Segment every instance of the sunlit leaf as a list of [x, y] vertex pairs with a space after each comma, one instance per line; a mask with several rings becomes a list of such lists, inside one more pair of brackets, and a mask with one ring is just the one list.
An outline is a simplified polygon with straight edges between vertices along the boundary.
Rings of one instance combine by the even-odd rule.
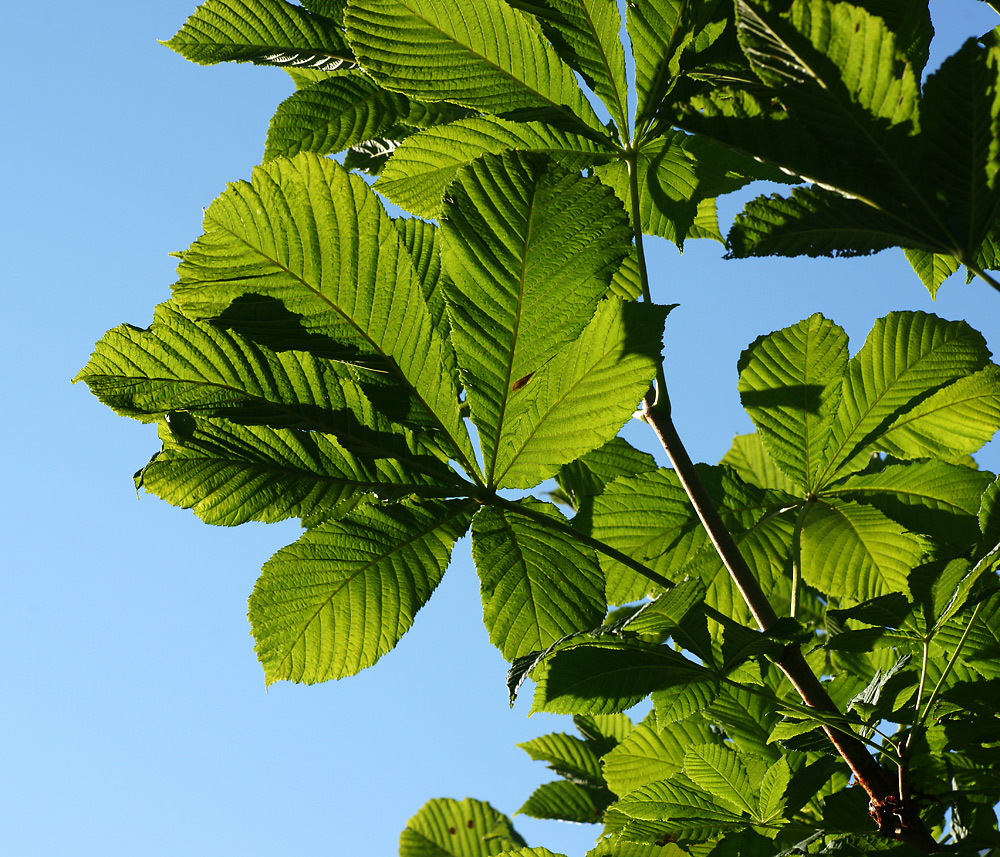
[[[509, 511], [484, 507], [475, 516], [472, 527], [473, 553], [481, 584], [485, 623], [492, 641], [508, 661], [545, 648], [569, 633], [591, 629], [600, 624], [605, 612], [603, 576], [591, 549], [547, 528], [543, 523]], [[560, 517], [553, 507], [528, 499], [520, 502], [527, 508], [555, 519]]]
[[207, 64], [232, 61], [329, 71], [357, 66], [353, 54], [346, 44], [343, 34], [331, 21], [307, 14], [302, 8], [280, 0], [206, 0], [165, 45], [193, 62]]
[[399, 146], [377, 183], [376, 189], [401, 208], [423, 217], [435, 217], [439, 215], [445, 190], [460, 169], [484, 154], [499, 154], [510, 149], [548, 155], [570, 171], [585, 168], [608, 159], [615, 151], [610, 144], [539, 122], [514, 122], [489, 116], [470, 118], [431, 128], [408, 138]]
[[740, 373], [739, 386], [742, 404], [757, 426], [760, 436], [772, 459], [808, 493], [815, 489], [814, 480], [823, 460], [823, 454], [834, 421], [844, 371], [847, 365], [847, 336], [841, 328], [817, 313], [802, 322], [758, 339], [741, 356], [738, 367]]
[[366, 71], [381, 85], [424, 101], [448, 101], [492, 114], [526, 111], [534, 118], [558, 122], [566, 127], [600, 136], [604, 133], [603, 125], [592, 111], [571, 70], [520, 13], [498, 0], [352, 0], [345, 18], [349, 39]]
[[614, 0], [512, 0], [510, 5], [532, 14], [540, 21], [543, 31], [563, 59], [580, 72], [587, 83], [601, 99], [622, 131], [628, 128], [627, 87], [624, 52], [619, 36], [621, 21], [618, 5]]
[[[465, 384], [472, 420], [478, 429], [487, 479], [495, 484], [510, 467], [511, 451], [519, 451], [524, 441], [509, 451], [503, 441], [517, 425], [510, 412], [524, 387], [559, 350], [583, 331], [608, 285], [612, 273], [626, 253], [629, 230], [624, 212], [611, 192], [597, 181], [582, 178], [537, 155], [509, 153], [484, 156], [458, 174], [442, 216], [443, 263], [450, 280], [448, 299], [454, 345]], [[556, 467], [577, 456], [571, 454], [553, 463]]]
[[804, 579], [823, 593], [859, 601], [900, 590], [906, 591], [906, 578], [923, 556], [923, 548], [919, 540], [873, 507], [840, 500], [829, 499], [819, 502], [809, 511], [802, 533], [802, 571]]
[[432, 459], [411, 458], [412, 469], [392, 458], [374, 459], [350, 453], [332, 437], [290, 429], [275, 429], [265, 426], [237, 426], [222, 420], [198, 419], [191, 432], [180, 438], [168, 429], [161, 432], [164, 447], [141, 471], [140, 484], [149, 492], [174, 505], [190, 508], [207, 523], [231, 526], [254, 520], [272, 522], [295, 516], [314, 523], [348, 510], [368, 493], [389, 501], [412, 493], [427, 496], [447, 496], [455, 494], [455, 485], [443, 464]]
[[351, 675], [372, 664], [393, 647], [412, 624], [415, 615], [439, 583], [450, 558], [452, 546], [468, 527], [475, 504], [470, 501], [424, 502], [381, 507], [367, 504], [342, 520], [329, 522], [308, 530], [297, 542], [277, 552], [266, 564], [250, 598], [250, 621], [267, 684], [283, 679], [310, 684]]
[[458, 389], [451, 358], [440, 333], [434, 330], [417, 272], [399, 232], [367, 185], [331, 160], [304, 153], [290, 160], [278, 159], [255, 169], [251, 181], [232, 184], [207, 210], [204, 222], [205, 234], [183, 253], [173, 296], [188, 317], [224, 319], [253, 296], [281, 302], [282, 310], [307, 344], [319, 344], [332, 356], [365, 364], [372, 363], [418, 403], [454, 447], [469, 472], [475, 472], [474, 457], [465, 427], [460, 422]]
[[469, 798], [462, 801], [438, 798], [428, 801], [408, 822], [400, 837], [399, 857], [488, 857], [509, 852], [518, 853], [527, 844], [514, 830], [509, 819], [487, 803]]

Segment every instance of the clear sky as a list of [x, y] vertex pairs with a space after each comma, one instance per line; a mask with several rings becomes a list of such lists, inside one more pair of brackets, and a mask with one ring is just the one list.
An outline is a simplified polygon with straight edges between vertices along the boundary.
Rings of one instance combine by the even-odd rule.
[[[460, 544], [445, 581], [396, 650], [358, 677], [308, 688], [281, 682], [266, 693], [246, 620], [246, 601], [263, 561], [300, 532], [295, 524], [216, 529], [147, 495], [137, 498], [130, 477], [158, 447], [154, 428], [116, 417], [71, 380], [105, 330], [120, 322], [148, 325], [154, 304], [168, 298], [175, 260], [166, 253], [185, 247], [200, 234], [201, 208], [261, 159], [268, 118], [293, 86], [284, 71], [241, 65], [196, 67], [156, 43], [173, 35], [194, 7], [192, 0], [72, 2], [14, 4], [5, 10], [7, 71], [3, 79], [2, 248], [6, 311], [1, 316], [6, 413], [0, 423], [4, 478], [1, 649], [10, 660], [0, 705], [0, 852], [27, 857], [391, 855], [407, 819], [430, 797], [478, 797], [511, 814], [550, 773], [513, 746], [538, 734], [572, 728], [567, 718], [527, 717], [527, 698], [507, 709], [504, 662], [487, 640], [468, 544]], [[947, 318], [967, 318], [1000, 351], [1000, 294], [955, 276], [932, 302], [897, 250], [860, 260], [723, 262], [718, 244], [691, 241], [682, 257], [670, 246], [654, 244], [651, 256], [657, 300], [682, 304], [668, 319], [665, 352], [676, 421], [694, 459], [716, 462], [735, 434], [751, 430], [736, 391], [736, 359], [753, 338], [819, 311], [846, 327], [856, 351], [874, 320], [894, 309], [927, 309]], [[932, 64], [998, 20], [977, 0], [934, 0], [941, 45]], [[514, 823], [531, 844], [582, 855], [598, 829], [517, 818]], [[1000, 455], [994, 447], [979, 456], [983, 467], [1000, 470]], [[654, 446], [637, 424], [628, 439], [652, 451]]]

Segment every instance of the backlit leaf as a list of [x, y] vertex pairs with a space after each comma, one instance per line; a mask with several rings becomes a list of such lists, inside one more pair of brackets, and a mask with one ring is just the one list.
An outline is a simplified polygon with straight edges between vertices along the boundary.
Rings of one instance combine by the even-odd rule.
[[280, 0], [206, 0], [165, 45], [193, 62], [207, 64], [232, 61], [329, 71], [356, 67], [353, 54], [346, 44], [342, 33], [331, 21], [307, 14], [302, 8]]
[[[510, 465], [510, 453], [502, 441], [515, 424], [509, 412], [520, 395], [518, 382], [539, 371], [565, 344], [576, 338], [589, 322], [613, 272], [627, 252], [628, 224], [623, 209], [608, 189], [596, 181], [581, 178], [536, 155], [509, 153], [485, 156], [463, 170], [448, 191], [450, 196], [442, 215], [443, 263], [451, 282], [448, 298], [454, 345], [466, 387], [472, 421], [478, 429], [488, 481], [495, 484]], [[553, 470], [577, 455], [553, 462]]]
[[460, 417], [457, 381], [453, 373], [453, 361], [439, 332], [433, 329], [419, 278], [400, 233], [366, 184], [331, 160], [304, 153], [292, 159], [278, 159], [255, 169], [251, 181], [232, 184], [207, 210], [204, 222], [205, 234], [183, 253], [173, 296], [185, 314], [194, 318], [220, 318], [232, 313], [252, 296], [279, 302], [306, 342], [322, 345], [340, 359], [375, 364], [390, 382], [398, 385], [403, 395], [412, 397], [454, 447], [467, 472], [476, 472], [471, 444]]
[[277, 552], [265, 565], [250, 598], [250, 622], [267, 684], [284, 679], [308, 684], [351, 675], [372, 664], [393, 647], [412, 624], [415, 615], [439, 583], [450, 558], [452, 546], [468, 527], [475, 504], [470, 501], [424, 502], [381, 507], [367, 504], [342, 520], [329, 522], [308, 530], [297, 542]]
[[[600, 624], [605, 612], [603, 576], [591, 549], [545, 527], [542, 523], [506, 510], [484, 507], [475, 516], [472, 527], [473, 553], [481, 584], [485, 623], [492, 641], [508, 661], [545, 648], [569, 633], [591, 629]], [[542, 514], [559, 519], [559, 513], [550, 506], [527, 498], [521, 503]]]
[[740, 373], [739, 386], [742, 404], [757, 426], [761, 439], [774, 461], [808, 493], [814, 489], [814, 482], [833, 423], [843, 375], [848, 359], [848, 338], [842, 329], [817, 313], [802, 322], [758, 339], [741, 356], [738, 367]]
[[509, 819], [487, 803], [469, 798], [462, 801], [441, 798], [428, 801], [408, 822], [400, 837], [399, 857], [490, 857], [511, 851], [517, 853], [525, 844], [524, 840], [515, 832]]
[[352, 0], [345, 18], [349, 39], [366, 71], [381, 85], [424, 101], [447, 101], [495, 114], [520, 110], [530, 112], [532, 118], [556, 121], [568, 128], [603, 136], [603, 126], [591, 109], [571, 70], [520, 13], [498, 0]]
[[401, 208], [423, 217], [435, 217], [439, 215], [445, 190], [460, 169], [484, 154], [498, 154], [511, 149], [548, 155], [568, 169], [577, 170], [605, 161], [615, 150], [608, 144], [540, 122], [514, 122], [494, 117], [484, 116], [470, 118], [431, 128], [407, 138], [398, 148], [379, 178], [376, 189]]

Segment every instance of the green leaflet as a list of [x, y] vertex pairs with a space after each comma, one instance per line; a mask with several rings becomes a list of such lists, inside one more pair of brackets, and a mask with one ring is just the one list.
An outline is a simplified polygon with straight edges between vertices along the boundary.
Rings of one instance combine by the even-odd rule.
[[691, 836], [708, 838], [719, 832], [745, 826], [750, 822], [739, 814], [716, 802], [713, 795], [700, 789], [684, 778], [678, 776], [670, 779], [649, 784], [625, 796], [614, 805], [616, 810], [633, 818], [663, 823], [667, 831], [673, 831], [679, 840]]
[[904, 248], [905, 257], [933, 298], [940, 286], [946, 280], [962, 266], [952, 255], [910, 248]]
[[582, 781], [590, 785], [603, 786], [602, 767], [598, 756], [585, 741], [564, 733], [551, 733], [516, 745], [522, 749], [534, 760], [548, 762], [551, 769], [563, 776], [578, 782]]
[[393, 648], [440, 581], [448, 563], [454, 542], [467, 530], [475, 503], [466, 500], [444, 502], [424, 501], [388, 506], [364, 505], [340, 521], [330, 521], [310, 529], [295, 543], [280, 550], [266, 563], [249, 600], [249, 618], [267, 685], [283, 679], [308, 684], [356, 674]]
[[360, 76], [328, 78], [296, 92], [280, 104], [269, 126], [264, 157], [265, 162], [280, 156], [293, 156], [302, 150], [322, 154], [341, 151], [349, 147], [382, 135], [407, 116], [411, 104], [405, 96], [381, 88]]
[[[240, 314], [241, 309], [264, 301], [278, 301], [300, 340], [343, 360], [374, 365], [405, 394], [412, 397], [455, 449], [454, 454], [470, 474], [476, 472], [475, 458], [459, 413], [459, 394], [451, 356], [440, 333], [432, 328], [423, 288], [401, 234], [365, 183], [329, 159], [303, 153], [290, 160], [278, 159], [255, 169], [250, 182], [234, 183], [205, 212], [205, 234], [183, 253], [173, 297], [188, 317], [221, 319]], [[266, 318], [275, 315], [269, 306]]]
[[469, 798], [462, 801], [447, 799], [431, 799], [408, 822], [400, 838], [400, 857], [489, 857], [503, 853], [519, 853], [526, 843], [514, 830], [509, 818], [499, 812], [487, 803]]
[[976, 540], [976, 516], [980, 507], [980, 499], [993, 478], [992, 474], [957, 464], [934, 460], [889, 464], [880, 472], [853, 474], [826, 488], [823, 496], [837, 496], [874, 506], [890, 518], [903, 524], [912, 532], [927, 534], [944, 542], [955, 541], [966, 546]]
[[499, 0], [352, 0], [345, 18], [349, 40], [366, 71], [381, 85], [423, 101], [444, 100], [484, 112], [499, 114], [522, 110], [532, 118], [543, 119], [592, 136], [605, 136], [604, 128], [587, 101], [570, 69], [521, 14]]
[[309, 14], [299, 7], [280, 0], [206, 0], [165, 45], [193, 62], [207, 64], [231, 61], [328, 71], [353, 68], [357, 65], [341, 31], [331, 21]]
[[818, 503], [810, 510], [802, 534], [802, 566], [804, 580], [821, 592], [860, 601], [895, 591], [907, 591], [907, 575], [919, 562], [923, 554], [922, 542], [873, 507], [840, 500], [829, 499]]
[[192, 510], [207, 523], [232, 526], [254, 520], [272, 522], [295, 516], [312, 523], [342, 514], [369, 494], [389, 501], [410, 494], [446, 496], [456, 493], [455, 483], [447, 468], [433, 459], [413, 457], [411, 468], [391, 458], [374, 459], [349, 452], [332, 437], [290, 429], [273, 429], [266, 426], [238, 426], [223, 420], [200, 419], [181, 437], [168, 427], [161, 431], [163, 447], [137, 476], [137, 484], [169, 503]]
[[611, 296], [600, 303], [593, 319], [577, 338], [528, 379], [520, 390], [512, 390], [508, 414], [509, 431], [500, 439], [503, 446], [497, 457], [495, 481], [505, 487], [528, 488], [555, 474], [560, 466], [610, 441], [632, 415], [648, 389], [660, 359], [663, 324], [669, 308], [646, 304], [624, 303]]
[[602, 162], [615, 154], [616, 150], [606, 141], [600, 141], [541, 122], [514, 122], [495, 117], [484, 116], [470, 118], [431, 128], [407, 138], [394, 153], [379, 179], [376, 189], [399, 207], [423, 217], [439, 217], [444, 192], [460, 169], [484, 154], [498, 154], [511, 149], [549, 155], [569, 170], [577, 170]]
[[775, 255], [842, 256], [868, 255], [894, 246], [927, 241], [926, 235], [917, 227], [907, 224], [855, 198], [846, 198], [814, 186], [806, 188], [796, 188], [788, 198], [774, 194], [757, 198], [747, 204], [737, 217], [727, 239], [732, 257], [741, 258]]
[[614, 0], [512, 0], [510, 5], [532, 14], [540, 21], [544, 33], [563, 60], [580, 72], [584, 79], [606, 106], [622, 134], [628, 129], [627, 85], [624, 52], [619, 36], [621, 21], [618, 5]]
[[[226, 419], [238, 424], [315, 430], [334, 436], [346, 449], [375, 458], [394, 457], [425, 469], [432, 461], [415, 462], [418, 442], [410, 431], [393, 423], [375, 409], [343, 365], [302, 351], [273, 351], [237, 333], [186, 318], [171, 302], [157, 306], [152, 327], [144, 330], [125, 324], [111, 330], [98, 342], [94, 354], [74, 380], [83, 380], [100, 400], [120, 414], [148, 422], [174, 410]], [[445, 476], [445, 468], [437, 465], [433, 470]]]
[[759, 338], [741, 356], [738, 365], [741, 402], [757, 426], [760, 437], [775, 463], [809, 494], [815, 489], [815, 479], [832, 426], [848, 356], [847, 349], [848, 339], [843, 330], [817, 313], [798, 324]]
[[[547, 528], [544, 524], [514, 512], [484, 507], [477, 512], [472, 525], [473, 553], [481, 584], [485, 624], [492, 640], [507, 661], [546, 648], [567, 634], [590, 629], [600, 624], [606, 609], [603, 594], [603, 577], [591, 549]], [[529, 498], [520, 503], [537, 513], [557, 519], [561, 517], [552, 507]]]
[[720, 35], [725, 27], [725, 4], [714, 0], [650, 0], [642, 3], [626, 4], [627, 26], [635, 65], [637, 104], [635, 122], [637, 130], [643, 131], [653, 122], [662, 103], [682, 70], [682, 58], [685, 53], [706, 50]]
[[710, 793], [717, 799], [739, 811], [756, 816], [758, 801], [746, 768], [736, 751], [716, 743], [694, 745], [687, 748], [684, 759], [684, 772], [695, 785]]
[[[633, 477], [620, 478], [609, 484], [594, 501], [592, 530], [591, 535], [669, 578], [689, 557], [703, 548], [707, 539], [692, 513], [686, 494], [672, 471], [661, 469]], [[628, 568], [602, 554], [599, 558], [607, 580], [606, 596], [609, 604], [623, 604], [639, 600], [658, 588], [647, 579]]]
[[[471, 417], [479, 432], [487, 482], [496, 485], [525, 441], [508, 451], [502, 441], [515, 423], [508, 412], [521, 389], [558, 351], [580, 335], [606, 291], [613, 271], [628, 251], [629, 228], [624, 212], [612, 193], [597, 181], [584, 179], [538, 156], [509, 153], [485, 156], [460, 172], [452, 186], [442, 216], [442, 258], [450, 281], [448, 299], [453, 343], [467, 393]], [[552, 462], [552, 472], [576, 454]], [[605, 439], [612, 437], [624, 421], [624, 416]]]
[[560, 780], [544, 784], [536, 789], [522, 806], [518, 809], [517, 813], [540, 819], [555, 819], [581, 823], [598, 823], [602, 818], [601, 809], [595, 801], [593, 790], [584, 787], [574, 782]]
[[774, 764], [769, 766], [759, 787], [759, 808], [755, 815], [763, 822], [772, 822], [783, 813], [786, 803], [785, 796], [791, 777], [791, 772], [787, 760], [783, 757]]
[[876, 323], [861, 350], [849, 361], [842, 389], [842, 396], [821, 466], [814, 484], [820, 486], [837, 476], [861, 469], [872, 452], [880, 448], [878, 437], [933, 391], [984, 367], [990, 357], [982, 337], [963, 322], [948, 322], [930, 314], [908, 312], [890, 314]]
[[686, 750], [690, 745], [721, 741], [721, 737], [712, 733], [707, 723], [699, 718], [664, 724], [657, 723], [652, 713], [616, 747], [602, 759], [604, 774], [609, 787], [619, 796], [623, 796], [649, 783], [666, 779], [681, 771]]
[[1000, 368], [991, 363], [978, 372], [959, 378], [953, 383], [935, 392], [898, 417], [881, 437], [879, 444], [888, 453], [900, 458], [938, 457], [947, 461], [959, 461], [965, 456], [978, 451], [992, 437], [1000, 426]]
[[751, 434], [734, 436], [731, 448], [721, 460], [720, 464], [731, 466], [745, 482], [791, 494], [797, 490], [794, 481], [775, 465], [765, 449], [759, 433], [755, 432]]
[[445, 278], [442, 266], [440, 253], [441, 243], [441, 232], [435, 224], [418, 218], [401, 218], [394, 221], [402, 236], [404, 244], [409, 252], [415, 269], [418, 275], [431, 320], [433, 329], [439, 331], [450, 331], [446, 317]]
[[621, 437], [615, 437], [600, 447], [561, 467], [555, 478], [566, 499], [579, 511], [583, 505], [592, 505], [592, 499], [603, 491], [607, 484], [621, 476], [631, 476], [656, 469], [655, 459], [650, 454], [637, 450]]
[[552, 713], [605, 714], [623, 711], [637, 703], [653, 690], [665, 690], [676, 685], [686, 684], [694, 675], [709, 675], [708, 671], [665, 646], [649, 647], [623, 642], [592, 641], [570, 645], [559, 650], [545, 660], [533, 675], [537, 685], [531, 712], [544, 711]]
[[636, 842], [625, 841], [613, 843], [604, 840], [592, 850], [588, 851], [585, 857], [684, 857], [688, 852], [681, 850], [675, 843], [669, 843], [665, 845], [651, 844], [643, 844]]

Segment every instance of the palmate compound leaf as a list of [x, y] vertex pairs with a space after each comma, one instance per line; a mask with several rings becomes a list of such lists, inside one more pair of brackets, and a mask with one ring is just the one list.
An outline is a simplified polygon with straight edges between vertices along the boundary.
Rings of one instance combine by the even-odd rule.
[[249, 619], [267, 685], [283, 679], [308, 684], [350, 676], [369, 666], [394, 647], [443, 577], [455, 541], [466, 532], [476, 504], [469, 500], [442, 501], [422, 500], [383, 506], [365, 504], [341, 520], [326, 522], [308, 530], [298, 541], [278, 551], [264, 566], [249, 601]]
[[412, 398], [424, 414], [425, 422], [439, 431], [467, 472], [475, 474], [477, 467], [468, 434], [461, 421], [454, 358], [440, 332], [434, 329], [417, 268], [399, 230], [366, 184], [329, 159], [304, 152], [292, 159], [278, 159], [255, 169], [250, 182], [236, 182], [207, 209], [204, 221], [205, 233], [182, 256], [173, 297], [185, 315], [197, 319], [220, 318], [250, 300], [279, 302], [312, 351], [317, 340], [327, 354], [349, 362], [373, 363], [399, 391], [394, 398]]
[[427, 129], [404, 140], [381, 173], [375, 188], [397, 206], [422, 217], [435, 218], [439, 216], [445, 191], [460, 169], [485, 154], [498, 154], [510, 150], [548, 155], [570, 171], [589, 167], [615, 156], [616, 150], [608, 141], [597, 140], [538, 121], [515, 122], [488, 115], [464, 119]]
[[[848, 363], [842, 387], [839, 405], [814, 485], [820, 488], [836, 478], [862, 469], [873, 452], [881, 449], [880, 438], [899, 420], [914, 432], [915, 420], [912, 413], [935, 391], [984, 368], [989, 361], [989, 352], [981, 335], [963, 322], [949, 322], [923, 312], [895, 312], [876, 322], [863, 347]], [[901, 431], [896, 451], [909, 453], [902, 445], [911, 443], [910, 437]], [[930, 426], [934, 424], [935, 413], [924, 412]]]
[[620, 38], [621, 20], [618, 4], [613, 0], [511, 0], [510, 5], [534, 15], [539, 21], [546, 36], [563, 60], [580, 72], [586, 82], [603, 102], [620, 130], [628, 128], [627, 83], [624, 52]]
[[728, 238], [734, 255], [855, 255], [899, 245], [931, 293], [962, 263], [984, 270], [998, 264], [990, 248], [1000, 201], [997, 173], [1000, 166], [1000, 96], [997, 85], [1000, 49], [969, 42], [927, 80], [921, 99], [916, 75], [905, 50], [922, 64], [925, 51], [917, 44], [926, 35], [925, 10], [908, 22], [897, 20], [905, 42], [898, 43], [877, 10], [823, 0], [797, 0], [784, 16], [760, 3], [741, 0], [737, 5], [742, 44], [761, 79], [772, 88], [760, 100], [747, 92], [713, 95], [684, 120], [686, 126], [778, 165], [815, 183], [787, 198], [761, 198], [747, 206]]
[[527, 17], [500, 0], [351, 0], [345, 19], [349, 40], [366, 71], [382, 86], [423, 101], [447, 101], [479, 111], [496, 114], [518, 111], [594, 137], [606, 137], [606, 131], [581, 90], [570, 67], [563, 62]]
[[[605, 614], [604, 581], [592, 549], [548, 528], [542, 523], [507, 510], [484, 507], [477, 512], [472, 525], [473, 556], [480, 579], [485, 623], [491, 639], [508, 661], [546, 648], [568, 634], [598, 626]], [[562, 516], [551, 506], [529, 498], [519, 502], [534, 512], [559, 520]]]
[[332, 437], [313, 432], [257, 426], [237, 426], [225, 420], [195, 419], [182, 414], [191, 423], [181, 435], [167, 425], [160, 431], [164, 447], [137, 475], [137, 485], [175, 506], [192, 509], [205, 523], [232, 526], [255, 520], [272, 522], [299, 516], [309, 525], [341, 515], [369, 495], [388, 501], [412, 494], [424, 496], [454, 496], [457, 487], [442, 462], [414, 456], [410, 467], [392, 458], [374, 458], [349, 452]]
[[399, 857], [489, 857], [510, 852], [517, 852], [527, 844], [513, 828], [510, 819], [487, 803], [469, 798], [461, 801], [439, 798], [428, 801], [408, 822], [400, 837]]
[[210, 64], [231, 61], [328, 71], [356, 68], [357, 64], [341, 30], [330, 20], [309, 14], [302, 8], [280, 0], [206, 0], [165, 45], [191, 61], [201, 64]]
[[743, 406], [758, 428], [759, 436], [774, 462], [807, 493], [813, 490], [814, 482], [832, 426], [847, 360], [848, 337], [841, 328], [817, 313], [791, 327], [760, 337], [743, 352], [738, 363], [740, 395]]
[[[541, 156], [512, 152], [484, 156], [459, 172], [442, 215], [442, 259], [449, 280], [448, 301], [453, 343], [466, 389], [471, 418], [478, 430], [488, 484], [530, 488], [564, 464], [613, 437], [633, 410], [651, 375], [648, 369], [659, 353], [657, 324], [642, 325], [643, 318], [611, 298], [593, 315], [614, 271], [628, 252], [628, 223], [621, 205], [605, 185], [569, 172]], [[601, 399], [609, 415], [594, 426], [593, 400]], [[643, 314], [652, 320], [663, 312], [654, 308]], [[552, 457], [553, 443], [563, 445], [558, 457]]]

